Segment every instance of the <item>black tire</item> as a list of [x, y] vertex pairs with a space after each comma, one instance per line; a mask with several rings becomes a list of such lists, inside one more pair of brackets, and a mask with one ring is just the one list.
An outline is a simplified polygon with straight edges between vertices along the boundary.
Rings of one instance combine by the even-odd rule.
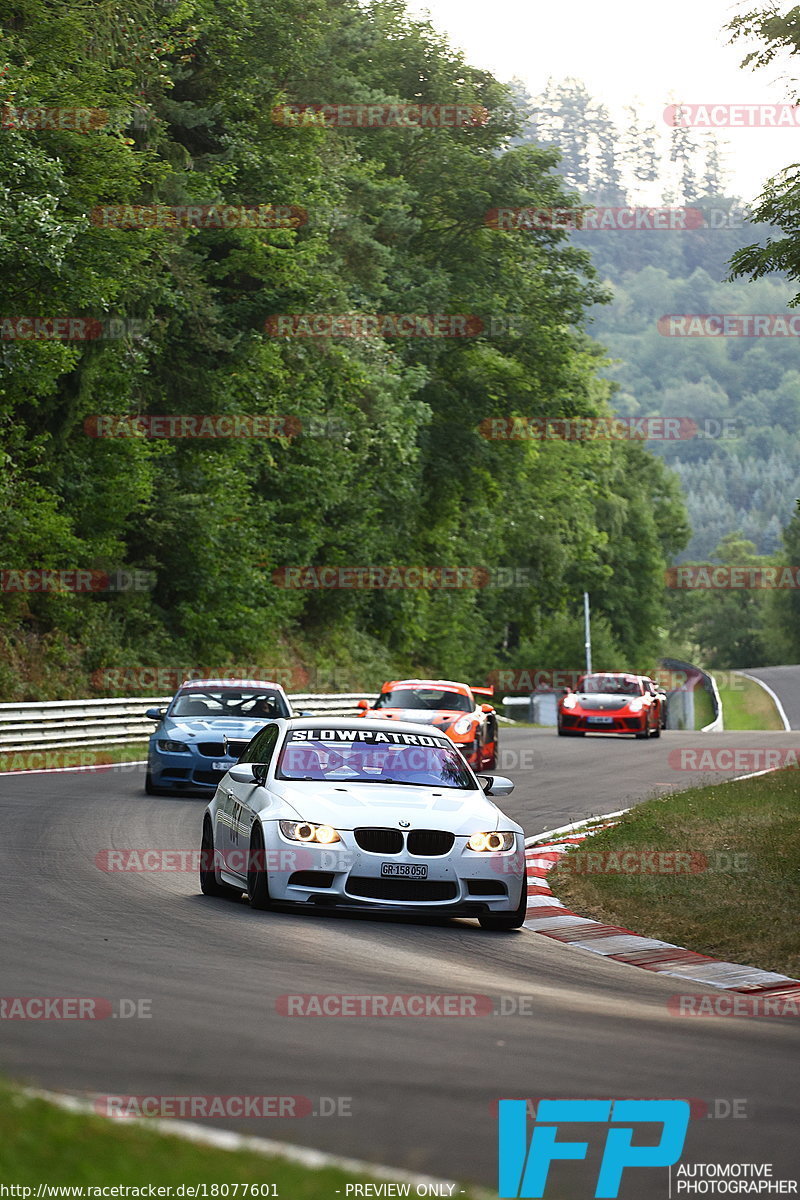
[[200, 882], [201, 891], [204, 895], [216, 897], [230, 897], [241, 894], [239, 890], [218, 881], [215, 874], [214, 865], [214, 850], [213, 833], [210, 821], [207, 816], [203, 823], [203, 829], [201, 841]]
[[156, 796], [164, 796], [172, 794], [168, 789], [158, 787], [154, 784], [151, 772], [147, 769], [144, 789], [146, 794]]
[[270, 908], [270, 899], [268, 881], [266, 869], [266, 859], [263, 832], [258, 819], [252, 828], [250, 844], [250, 853], [247, 874], [247, 893], [251, 908], [262, 911]]
[[492, 744], [493, 748], [491, 758], [484, 769], [492, 770], [496, 770], [498, 765], [499, 749], [499, 729], [497, 720], [494, 716], [490, 716], [486, 728], [486, 739]]
[[661, 726], [659, 722], [655, 728], [655, 729], [651, 731], [651, 736], [654, 738], [659, 738], [661, 735]]
[[528, 903], [527, 886], [527, 874], [523, 882], [522, 893], [519, 906], [513, 913], [486, 913], [478, 917], [481, 928], [492, 931], [509, 931], [521, 928], [526, 918]]
[[642, 731], [635, 734], [635, 738], [638, 740], [647, 740], [650, 736], [650, 729], [648, 724]]

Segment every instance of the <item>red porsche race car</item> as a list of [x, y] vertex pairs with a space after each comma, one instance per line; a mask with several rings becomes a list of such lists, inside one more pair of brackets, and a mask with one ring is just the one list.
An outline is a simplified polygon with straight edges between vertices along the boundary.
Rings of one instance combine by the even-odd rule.
[[493, 696], [493, 688], [471, 687], [463, 683], [440, 680], [407, 679], [385, 682], [373, 706], [365, 700], [357, 702], [363, 716], [431, 724], [436, 729], [444, 732], [456, 745], [475, 771], [494, 768], [497, 764], [498, 746], [498, 725], [495, 709], [488, 703], [480, 702], [480, 698]]
[[603, 672], [584, 675], [579, 679], [575, 690], [569, 690], [559, 701], [557, 723], [559, 736], [583, 736], [587, 733], [612, 733], [634, 735], [638, 740], [661, 735], [663, 702], [659, 693], [649, 685], [651, 681], [644, 677], [623, 672]]

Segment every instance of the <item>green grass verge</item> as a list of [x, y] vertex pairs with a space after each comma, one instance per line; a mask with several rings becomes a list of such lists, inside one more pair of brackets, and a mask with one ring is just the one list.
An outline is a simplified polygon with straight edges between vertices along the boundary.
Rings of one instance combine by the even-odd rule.
[[103, 747], [72, 747], [61, 749], [38, 750], [34, 747], [28, 750], [0, 753], [0, 772], [105, 765], [115, 763], [144, 761], [147, 757], [147, 740], [130, 745]]
[[[635, 807], [613, 828], [603, 831], [568, 853], [549, 877], [554, 893], [574, 912], [725, 960], [756, 966], [800, 978], [800, 925], [797, 920], [800, 895], [800, 772], [788, 769], [749, 780], [717, 784], [652, 799]], [[587, 858], [591, 851], [680, 851], [707, 859], [705, 868], [690, 874], [610, 874], [611, 863]]]
[[715, 718], [711, 696], [707, 690], [699, 685], [693, 689], [695, 721], [694, 726], [695, 730], [699, 730], [712, 723]]
[[718, 674], [711, 672], [717, 682], [723, 706], [724, 725], [726, 730], [783, 730], [783, 725], [774, 702], [766, 691], [752, 679], [729, 672]]
[[[34, 1187], [40, 1183], [92, 1186], [120, 1185], [238, 1184], [274, 1184], [270, 1192], [286, 1200], [342, 1200], [346, 1184], [367, 1181], [371, 1177], [332, 1168], [314, 1169], [252, 1151], [229, 1151], [201, 1145], [136, 1124], [69, 1112], [41, 1099], [31, 1099], [5, 1083], [0, 1083], [0, 1181]], [[489, 1195], [478, 1189], [463, 1194], [468, 1198]]]

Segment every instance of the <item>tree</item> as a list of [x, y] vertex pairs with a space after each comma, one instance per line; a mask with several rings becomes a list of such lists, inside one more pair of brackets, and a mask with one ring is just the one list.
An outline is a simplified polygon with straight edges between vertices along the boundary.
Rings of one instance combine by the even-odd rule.
[[624, 111], [628, 114], [628, 123], [623, 135], [622, 143], [626, 161], [630, 164], [633, 177], [640, 183], [654, 183], [659, 177], [659, 164], [657, 148], [657, 132], [654, 124], [641, 125], [639, 119], [639, 109], [634, 106], [626, 106]]
[[[671, 602], [671, 623], [675, 639], [682, 643], [687, 640], [697, 646], [703, 664], [720, 669], [746, 668], [763, 664], [767, 658], [764, 627], [768, 593], [758, 589], [743, 587], [729, 590], [693, 590], [675, 592]], [[753, 543], [735, 532], [725, 535], [710, 557], [711, 561], [729, 566], [766, 567], [774, 565], [772, 558], [757, 555]]]
[[[786, 168], [782, 173], [768, 180], [754, 208], [753, 219], [777, 226], [786, 236], [779, 238], [770, 238], [765, 245], [754, 243], [736, 251], [731, 260], [731, 278], [748, 275], [754, 280], [779, 271], [795, 282], [800, 281], [800, 172], [796, 164]], [[759, 38], [763, 45], [748, 52], [742, 62], [743, 67], [761, 68], [770, 64], [781, 51], [786, 50], [793, 54], [800, 52], [800, 8], [795, 6], [784, 15], [774, 9], [748, 11], [735, 17], [726, 27], [732, 35], [731, 40]], [[800, 305], [800, 291], [790, 303]]]

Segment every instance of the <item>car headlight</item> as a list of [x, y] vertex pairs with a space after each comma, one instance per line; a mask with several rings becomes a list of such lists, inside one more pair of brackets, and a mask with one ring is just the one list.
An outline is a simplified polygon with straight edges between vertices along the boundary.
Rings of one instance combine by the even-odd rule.
[[469, 716], [465, 716], [456, 721], [453, 727], [454, 732], [460, 735], [469, 733], [472, 727], [473, 722], [473, 718]]
[[637, 713], [641, 711], [645, 702], [643, 697], [638, 697], [631, 701], [628, 706], [630, 712]]
[[474, 852], [483, 853], [494, 853], [511, 850], [515, 845], [515, 834], [511, 832], [501, 832], [493, 831], [473, 834], [468, 840], [467, 847]]
[[562, 707], [566, 709], [571, 709], [575, 707], [577, 703], [577, 696], [570, 694], [564, 697], [562, 703]]
[[162, 752], [188, 752], [188, 746], [181, 742], [167, 739], [158, 739], [156, 744], [158, 749]]
[[341, 841], [339, 834], [333, 827], [323, 824], [319, 825], [308, 822], [300, 822], [280, 820], [279, 825], [282, 833], [287, 839], [305, 843], [314, 843], [328, 845]]

